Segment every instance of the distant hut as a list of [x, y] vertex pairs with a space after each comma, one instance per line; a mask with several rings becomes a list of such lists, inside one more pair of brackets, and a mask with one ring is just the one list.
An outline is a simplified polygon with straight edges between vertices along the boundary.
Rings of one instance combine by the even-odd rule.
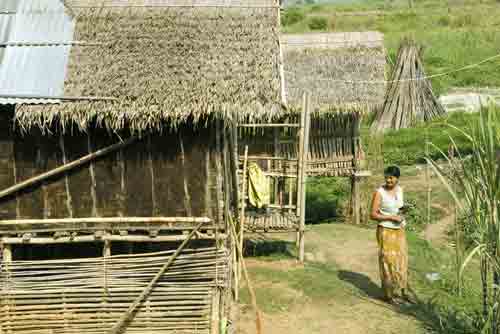
[[283, 35], [286, 97], [288, 105], [294, 109], [302, 105], [302, 95], [304, 91], [310, 92], [313, 106], [309, 146], [309, 160], [308, 175], [349, 176], [354, 172], [360, 150], [359, 127], [360, 116], [372, 112], [382, 104], [384, 96], [385, 54], [382, 34], [377, 32], [348, 32], [344, 33], [316, 33], [297, 35], [289, 34]]
[[[0, 4], [0, 104], [1, 112], [0, 165], [0, 225], [2, 305], [0, 333], [35, 333], [58, 332], [100, 333], [119, 332], [218, 333], [220, 324], [227, 320], [233, 276], [232, 261], [234, 249], [229, 220], [238, 213], [237, 148], [234, 128], [237, 123], [264, 122], [280, 116], [282, 110], [278, 64], [278, 9], [267, 2], [232, 3], [225, 0], [214, 7], [190, 1], [186, 8], [178, 1], [86, 1], [22, 0]], [[233, 4], [238, 8], [221, 8]], [[187, 248], [181, 248], [189, 237]]]

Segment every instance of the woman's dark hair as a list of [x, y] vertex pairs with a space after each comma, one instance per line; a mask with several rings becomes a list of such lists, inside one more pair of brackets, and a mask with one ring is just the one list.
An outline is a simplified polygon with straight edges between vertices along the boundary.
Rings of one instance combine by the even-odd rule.
[[388, 166], [384, 171], [384, 176], [393, 176], [399, 178], [400, 176], [400, 171], [399, 167], [395, 166]]

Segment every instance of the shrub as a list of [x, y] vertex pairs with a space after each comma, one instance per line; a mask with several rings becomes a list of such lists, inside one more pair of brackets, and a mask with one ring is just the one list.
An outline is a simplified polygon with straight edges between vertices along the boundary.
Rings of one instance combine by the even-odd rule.
[[450, 25], [451, 21], [451, 19], [449, 15], [444, 15], [438, 18], [438, 24], [445, 27]]
[[300, 10], [296, 8], [292, 8], [290, 9], [285, 11], [284, 15], [281, 16], [281, 22], [283, 26], [289, 26], [297, 23], [303, 20], [304, 20], [305, 16], [303, 12]]
[[328, 22], [327, 18], [323, 17], [311, 17], [308, 22], [308, 27], [312, 30], [326, 30], [328, 26]]
[[350, 193], [349, 184], [347, 179], [323, 177], [316, 177], [308, 179], [306, 190], [307, 190], [306, 199], [307, 203], [306, 208], [306, 219], [308, 223], [317, 223], [323, 220], [334, 218], [336, 218], [342, 215], [343, 207], [348, 202], [348, 198]]

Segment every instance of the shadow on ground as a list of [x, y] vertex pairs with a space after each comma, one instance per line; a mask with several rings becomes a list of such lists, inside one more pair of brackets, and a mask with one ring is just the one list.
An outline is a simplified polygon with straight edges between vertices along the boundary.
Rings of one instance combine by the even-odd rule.
[[286, 258], [295, 258], [296, 256], [294, 252], [295, 244], [292, 242], [281, 240], [273, 240], [267, 239], [261, 238], [263, 239], [246, 239], [244, 242], [244, 256], [247, 257], [272, 256]]
[[355, 287], [359, 292], [368, 297], [381, 300], [383, 299], [383, 294], [379, 285], [372, 281], [367, 275], [350, 271], [340, 270], [338, 274], [339, 279]]
[[466, 319], [451, 308], [446, 308], [440, 307], [431, 299], [424, 300], [415, 295], [414, 303], [402, 303], [396, 306], [385, 304], [383, 297], [383, 293], [379, 285], [374, 282], [365, 274], [349, 271], [339, 270], [338, 275], [339, 279], [356, 288], [357, 292], [366, 297], [378, 303], [383, 302], [385, 306], [394, 310], [394, 311], [403, 315], [413, 317], [423, 324], [424, 328], [433, 333], [474, 333], [474, 328], [478, 328], [479, 324], [470, 319]]

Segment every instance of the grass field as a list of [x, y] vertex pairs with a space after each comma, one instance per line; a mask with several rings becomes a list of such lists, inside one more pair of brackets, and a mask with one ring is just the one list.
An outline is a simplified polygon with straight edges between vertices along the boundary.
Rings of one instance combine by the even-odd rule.
[[[283, 16], [284, 33], [298, 33], [314, 31], [357, 31], [376, 30], [384, 33], [389, 62], [394, 62], [400, 40], [407, 35], [417, 40], [424, 48], [424, 62], [428, 74], [442, 73], [480, 62], [482, 60], [500, 53], [500, 2], [492, 0], [476, 1], [441, 1], [437, 0], [415, 1], [415, 7], [409, 10], [407, 1], [360, 1], [346, 5], [316, 4], [287, 8]], [[432, 84], [438, 95], [453, 87], [488, 86], [500, 86], [500, 77], [497, 73], [500, 67], [499, 58], [476, 68], [433, 79]], [[372, 11], [359, 15], [350, 15], [360, 11]]]

